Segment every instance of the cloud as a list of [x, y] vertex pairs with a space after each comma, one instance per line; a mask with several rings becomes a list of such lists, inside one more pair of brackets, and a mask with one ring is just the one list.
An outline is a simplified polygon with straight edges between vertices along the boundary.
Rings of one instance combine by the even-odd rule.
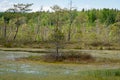
[[1, 12], [5, 11], [11, 7], [12, 7], [13, 4], [7, 0], [0, 0], [0, 12]]
[[[12, 7], [14, 6], [12, 5], [16, 3], [11, 2], [8, 0], [0, 0], [0, 12], [3, 12]], [[31, 8], [33, 12], [40, 11], [41, 7], [37, 6], [38, 5], [35, 5], [31, 6]], [[51, 8], [48, 6], [43, 6], [43, 11], [49, 11], [47, 10], [51, 11]]]
[[50, 11], [51, 13], [52, 10], [50, 6], [44, 6], [38, 7], [38, 6], [33, 5], [31, 8], [33, 12], [40, 11], [41, 9], [41, 7], [42, 7], [42, 11]]
[[44, 8], [43, 6], [43, 11], [52, 11], [51, 7], [49, 6], [45, 6]]
[[[18, 4], [11, 0], [0, 0], [0, 12], [3, 12], [12, 7], [13, 7], [13, 4]], [[32, 9], [32, 12], [40, 11], [41, 7], [39, 4], [35, 4], [37, 5], [33, 4], [30, 8]], [[53, 10], [52, 11], [51, 6], [54, 6], [52, 5], [43, 5], [43, 10], [41, 11], [48, 11], [52, 12]], [[21, 0], [21, 1], [22, 1], [23, 0]], [[11, 1], [12, 1], [12, 2], [11, 3]], [[42, 4], [41, 3], [41, 5], [42, 5]]]

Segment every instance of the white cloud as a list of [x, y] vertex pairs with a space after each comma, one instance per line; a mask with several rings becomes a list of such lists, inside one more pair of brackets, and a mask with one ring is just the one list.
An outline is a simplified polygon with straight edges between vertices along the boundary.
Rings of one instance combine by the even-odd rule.
[[41, 9], [39, 7], [32, 5], [31, 8], [33, 12], [39, 11]]
[[31, 8], [33, 12], [40, 11], [41, 9], [41, 7], [42, 7], [42, 11], [50, 11], [51, 13], [52, 10], [50, 6], [44, 6], [38, 7], [38, 6], [33, 5]]
[[[0, 12], [6, 11], [8, 9], [14, 6], [12, 5], [16, 3], [13, 3], [8, 0], [0, 0]], [[38, 5], [35, 5], [31, 6], [31, 8], [33, 12], [40, 11], [41, 7], [37, 6]], [[43, 11], [49, 11], [47, 10], [52, 11], [50, 7], [48, 6], [43, 6]]]
[[44, 8], [43, 6], [43, 11], [52, 11], [51, 7], [49, 6], [45, 6]]
[[13, 4], [7, 0], [0, 0], [0, 12], [5, 11], [11, 7], [12, 7]]
[[[12, 5], [14, 4], [18, 4], [14, 2], [10, 2], [10, 0], [0, 0], [0, 12], [6, 11], [8, 9], [14, 6]], [[41, 7], [42, 6], [36, 5], [33, 4], [30, 8], [31, 8], [33, 12], [40, 11]], [[43, 5], [43, 10], [41, 11], [48, 11], [52, 12], [53, 10], [52, 11], [51, 6]]]

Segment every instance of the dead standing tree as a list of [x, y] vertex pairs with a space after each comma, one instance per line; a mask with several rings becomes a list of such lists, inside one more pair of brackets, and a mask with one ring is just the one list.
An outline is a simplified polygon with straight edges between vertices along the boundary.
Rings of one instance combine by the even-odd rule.
[[71, 37], [71, 31], [72, 19], [72, 12], [71, 14], [72, 8], [72, 1], [70, 1], [70, 9], [69, 13], [70, 15], [70, 19], [68, 31], [68, 41], [70, 41]]
[[[34, 4], [14, 4], [14, 7], [7, 10], [7, 12], [11, 12], [15, 13], [16, 15], [15, 14], [16, 18], [16, 23], [15, 21], [16, 28], [16, 32], [13, 39], [14, 41], [16, 38], [19, 30], [19, 26], [23, 24], [24, 22], [23, 18], [20, 17], [24, 17], [20, 14], [22, 13], [23, 14], [26, 12], [31, 11], [31, 9], [28, 9]], [[16, 14], [16, 13], [17, 13], [18, 14]]]
[[4, 28], [3, 32], [4, 30], [3, 35], [3, 36], [6, 41], [7, 33], [7, 25], [8, 25], [10, 20], [12, 17], [10, 13], [6, 12], [4, 14]]

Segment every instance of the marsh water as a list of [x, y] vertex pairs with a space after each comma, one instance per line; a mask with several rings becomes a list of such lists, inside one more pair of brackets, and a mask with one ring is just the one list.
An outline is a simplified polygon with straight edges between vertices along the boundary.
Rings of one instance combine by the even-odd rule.
[[[69, 64], [53, 63], [45, 63], [29, 61], [16, 61], [16, 58], [27, 57], [32, 55], [34, 56], [38, 55], [39, 56], [44, 54], [42, 53], [33, 53], [27, 52], [11, 51], [0, 51], [0, 76], [4, 74], [13, 74], [11, 73], [19, 74], [27, 74], [36, 75], [38, 74], [39, 76], [54, 75], [77, 75], [79, 72], [84, 71], [94, 70], [103, 69], [116, 69], [120, 68], [120, 64], [119, 62], [114, 64], [104, 63], [106, 64]], [[104, 50], [106, 51], [94, 50], [84, 50], [85, 52], [89, 52], [91, 54], [95, 57], [104, 58], [104, 57], [109, 58], [116, 59], [120, 59], [120, 51], [110, 51]]]

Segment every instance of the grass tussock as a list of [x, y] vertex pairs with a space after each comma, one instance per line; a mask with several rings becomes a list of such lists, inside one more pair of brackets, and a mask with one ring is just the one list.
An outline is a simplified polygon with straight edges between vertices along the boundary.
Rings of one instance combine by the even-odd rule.
[[68, 63], [83, 63], [94, 62], [95, 60], [95, 59], [92, 55], [85, 53], [59, 53], [59, 55], [54, 53], [47, 53], [47, 54], [39, 56], [32, 56], [21, 58], [15, 59], [18, 60], [26, 60], [37, 61], [50, 62], [54, 62], [52, 63], [57, 62], [62, 62], [65, 63], [63, 62]]
[[89, 54], [83, 53], [62, 53], [58, 55], [51, 53], [53, 54], [48, 54], [44, 55], [44, 61], [47, 62], [71, 62], [75, 63], [84, 62], [91, 62], [92, 60], [92, 63], [95, 59]]

